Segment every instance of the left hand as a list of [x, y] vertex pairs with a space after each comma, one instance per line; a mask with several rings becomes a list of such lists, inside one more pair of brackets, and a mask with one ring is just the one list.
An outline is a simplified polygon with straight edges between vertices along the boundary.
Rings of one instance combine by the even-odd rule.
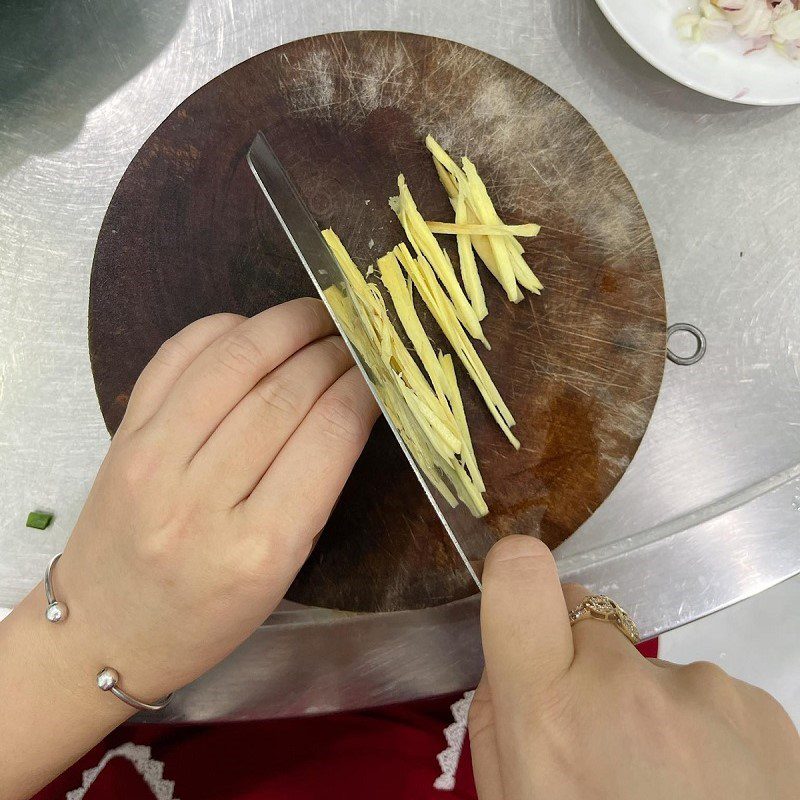
[[229, 313], [195, 321], [163, 345], [137, 381], [126, 412], [53, 576], [56, 597], [70, 607], [67, 619], [55, 626], [44, 619], [45, 597], [41, 582], [0, 624], [0, 800], [18, 800], [29, 797], [134, 712], [132, 708], [96, 686], [96, 673], [106, 665], [120, 672], [120, 687], [139, 700], [153, 702], [203, 674], [243, 641], [272, 612], [309, 553], [367, 439], [379, 410], [321, 300], [303, 299], [277, 306], [250, 319]]
[[163, 345], [139, 378], [125, 414], [66, 549], [54, 572], [56, 595], [70, 606], [70, 618], [47, 633], [60, 639], [55, 652], [88, 681], [106, 664], [119, 671], [123, 688], [137, 697], [152, 701], [198, 677], [244, 640], [273, 610], [309, 553], [367, 439], [379, 410], [322, 302], [306, 298], [275, 307], [249, 319], [227, 313], [194, 322]]

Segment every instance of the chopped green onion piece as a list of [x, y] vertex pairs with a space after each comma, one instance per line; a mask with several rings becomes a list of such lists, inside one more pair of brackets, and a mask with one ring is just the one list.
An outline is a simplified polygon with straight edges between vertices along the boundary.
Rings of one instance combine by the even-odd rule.
[[35, 511], [29, 513], [26, 522], [26, 527], [42, 530], [46, 529], [49, 525], [53, 518], [53, 514], [44, 512], [39, 512]]

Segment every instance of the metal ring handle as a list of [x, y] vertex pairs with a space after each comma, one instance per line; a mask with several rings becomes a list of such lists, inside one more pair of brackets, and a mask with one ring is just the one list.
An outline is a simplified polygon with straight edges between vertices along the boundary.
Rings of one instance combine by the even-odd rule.
[[[676, 323], [668, 327], [667, 332], [667, 358], [672, 362], [679, 365], [686, 366], [692, 365], [700, 361], [703, 357], [706, 351], [706, 338], [702, 331], [694, 325], [687, 323]], [[686, 332], [694, 337], [696, 344], [696, 349], [692, 355], [685, 357], [679, 356], [672, 351], [669, 347], [669, 340], [676, 332]]]

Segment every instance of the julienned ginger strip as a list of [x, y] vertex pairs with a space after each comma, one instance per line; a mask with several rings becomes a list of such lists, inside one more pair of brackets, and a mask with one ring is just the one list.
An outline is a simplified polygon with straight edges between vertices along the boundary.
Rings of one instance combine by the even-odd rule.
[[[541, 229], [539, 225], [532, 223], [517, 225], [507, 225], [503, 224], [491, 225], [472, 223], [449, 223], [433, 221], [425, 222], [431, 232], [437, 234], [458, 234], [492, 236], [515, 236], [532, 237], [537, 236]], [[458, 199], [466, 200], [463, 193], [459, 193]]]

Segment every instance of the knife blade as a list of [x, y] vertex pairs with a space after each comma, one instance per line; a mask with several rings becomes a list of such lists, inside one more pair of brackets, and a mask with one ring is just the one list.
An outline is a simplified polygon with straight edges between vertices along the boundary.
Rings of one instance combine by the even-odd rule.
[[386, 410], [377, 390], [372, 372], [348, 338], [343, 326], [326, 298], [325, 290], [334, 284], [348, 291], [347, 281], [333, 254], [325, 241], [317, 224], [263, 133], [259, 130], [247, 154], [247, 161], [268, 202], [322, 300], [325, 304], [384, 416], [452, 543], [477, 587], [482, 589], [478, 571], [492, 538], [480, 533], [481, 523], [464, 511], [463, 507], [452, 509], [428, 482]]

